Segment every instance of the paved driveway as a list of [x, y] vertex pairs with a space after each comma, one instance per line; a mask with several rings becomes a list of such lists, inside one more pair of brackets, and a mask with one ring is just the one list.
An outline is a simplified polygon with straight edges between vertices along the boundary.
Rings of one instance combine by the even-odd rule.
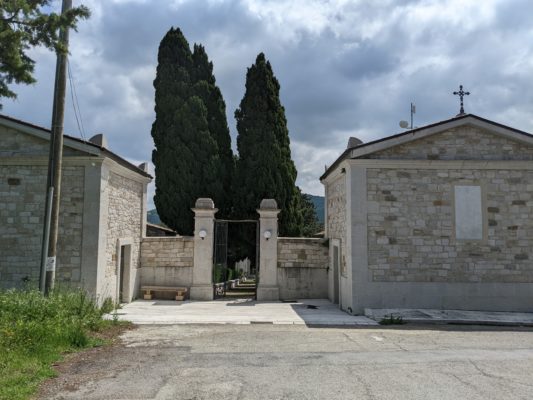
[[400, 400], [405, 399], [438, 400], [442, 399], [497, 400], [531, 399], [533, 395], [533, 331], [524, 328], [448, 327], [419, 328], [406, 326], [385, 329], [381, 327], [351, 328], [313, 328], [303, 325], [144, 325], [123, 335], [123, 344], [84, 355], [81, 359], [63, 368], [64, 374], [50, 383], [41, 398], [99, 400], [108, 399], [193, 400], [255, 399]]
[[248, 299], [239, 299], [227, 301], [222, 300], [201, 302], [179, 302], [168, 300], [139, 300], [128, 304], [118, 311], [118, 318], [130, 321], [136, 324], [242, 324], [261, 323], [284, 324], [326, 325], [378, 325], [375, 321], [363, 316], [352, 316], [340, 310], [337, 306], [324, 299], [310, 300], [294, 303], [270, 302], [259, 302]]

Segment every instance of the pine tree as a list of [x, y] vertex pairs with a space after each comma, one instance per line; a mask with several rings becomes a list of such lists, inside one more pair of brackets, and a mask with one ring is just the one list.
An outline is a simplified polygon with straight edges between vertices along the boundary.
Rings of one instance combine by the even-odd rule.
[[194, 74], [193, 78], [195, 82], [193, 90], [202, 100], [206, 106], [208, 117], [208, 127], [211, 137], [216, 141], [221, 164], [221, 168], [217, 172], [218, 178], [222, 184], [222, 191], [219, 193], [213, 193], [212, 196], [216, 206], [219, 208], [218, 217], [228, 217], [230, 212], [232, 200], [230, 188], [233, 179], [235, 164], [233, 153], [231, 147], [231, 139], [226, 116], [226, 106], [220, 90], [216, 84], [216, 80], [213, 74], [213, 64], [210, 62], [203, 46], [195, 44], [192, 56], [193, 62]]
[[246, 79], [246, 92], [235, 114], [238, 134], [237, 143], [239, 154], [234, 185], [234, 198], [235, 206], [240, 217], [256, 217], [256, 210], [263, 198], [275, 198], [281, 210], [280, 217], [280, 235], [297, 236], [301, 234], [303, 221], [298, 190], [295, 184], [297, 172], [291, 157], [290, 142], [284, 108], [281, 104], [279, 97], [280, 84], [273, 74], [272, 66], [261, 52], [257, 57], [256, 62], [248, 69]]
[[31, 84], [36, 82], [34, 75], [35, 62], [31, 57], [33, 53], [28, 50], [33, 47], [42, 46], [60, 53], [65, 54], [67, 50], [59, 37], [59, 28], [71, 28], [76, 29], [77, 21], [90, 17], [90, 10], [84, 6], [74, 7], [60, 15], [50, 12], [52, 4], [51, 0], [2, 0], [0, 4], [0, 98], [5, 97], [15, 99], [17, 94], [7, 86], [13, 83], [20, 84]]
[[191, 209], [198, 197], [210, 197], [214, 193], [220, 193], [224, 188], [216, 173], [221, 169], [221, 164], [216, 141], [209, 134], [208, 111], [200, 96], [195, 93], [194, 64], [189, 44], [179, 29], [171, 28], [160, 43], [156, 78], [154, 82], [156, 119], [151, 128], [155, 146], [152, 157], [155, 166], [156, 184], [155, 205], [162, 222], [182, 234], [192, 234], [194, 227], [194, 221]]

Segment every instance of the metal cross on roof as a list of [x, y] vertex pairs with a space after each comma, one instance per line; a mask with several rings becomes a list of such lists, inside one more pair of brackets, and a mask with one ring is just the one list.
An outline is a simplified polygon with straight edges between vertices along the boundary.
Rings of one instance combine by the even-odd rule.
[[462, 85], [459, 86], [459, 91], [454, 91], [453, 94], [455, 95], [459, 95], [460, 99], [460, 111], [458, 115], [458, 116], [463, 115], [465, 114], [464, 110], [463, 97], [466, 95], [470, 95], [470, 92], [465, 92]]

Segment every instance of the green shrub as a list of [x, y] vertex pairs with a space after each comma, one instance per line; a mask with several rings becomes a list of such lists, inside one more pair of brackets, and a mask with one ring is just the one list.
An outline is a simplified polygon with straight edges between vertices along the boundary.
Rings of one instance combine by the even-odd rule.
[[225, 269], [223, 265], [221, 264], [216, 264], [214, 267], [214, 273], [213, 275], [214, 283], [219, 283], [223, 281], [224, 277], [224, 271]]
[[102, 304], [101, 309], [102, 312], [106, 314], [111, 313], [116, 307], [115, 303], [111, 297], [107, 297]]
[[90, 332], [98, 330], [113, 322], [101, 319], [108, 306], [101, 308], [83, 291], [55, 291], [45, 298], [38, 290], [16, 290], [0, 291], [0, 399], [24, 399], [31, 395], [41, 380], [54, 374], [50, 364], [59, 359], [62, 353], [91, 345], [97, 343], [90, 336]]

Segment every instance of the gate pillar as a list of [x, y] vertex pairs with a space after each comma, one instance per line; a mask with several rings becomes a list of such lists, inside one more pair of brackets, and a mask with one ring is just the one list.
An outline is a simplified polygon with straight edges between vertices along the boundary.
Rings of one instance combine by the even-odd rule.
[[195, 215], [194, 244], [193, 278], [190, 296], [191, 300], [213, 300], [212, 270], [213, 266], [214, 225], [215, 215], [218, 210], [215, 208], [213, 200], [209, 198], [198, 198], [193, 209]]
[[279, 291], [277, 275], [277, 249], [278, 227], [278, 218], [277, 216], [280, 211], [274, 199], [263, 199], [258, 210], [260, 217], [259, 244], [260, 245], [259, 258], [259, 279], [257, 289], [257, 300], [262, 301], [279, 300]]

